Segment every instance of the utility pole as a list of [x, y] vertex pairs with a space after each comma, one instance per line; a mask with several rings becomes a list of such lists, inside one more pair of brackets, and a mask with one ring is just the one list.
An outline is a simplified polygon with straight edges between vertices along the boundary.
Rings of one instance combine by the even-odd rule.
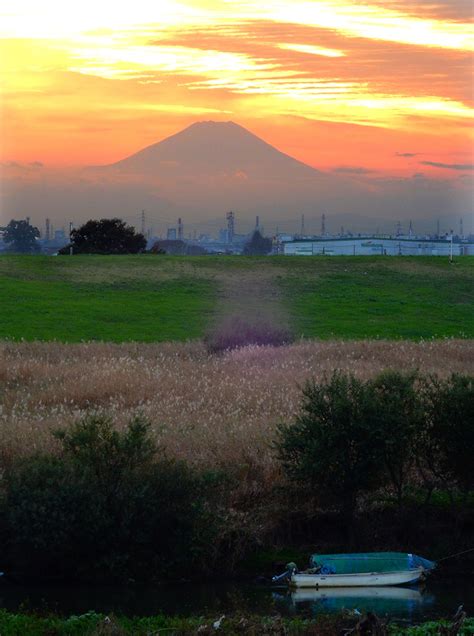
[[51, 238], [50, 219], [48, 218], [46, 218], [45, 225], [45, 240], [49, 242]]
[[70, 222], [69, 225], [69, 236], [70, 244], [69, 253], [71, 257], [73, 255], [72, 236], [73, 227], [73, 222]]
[[461, 239], [464, 238], [463, 229], [463, 220], [461, 217], [460, 222], [460, 237]]
[[453, 231], [451, 228], [450, 233], [450, 257], [449, 259], [451, 264], [453, 261]]
[[142, 210], [141, 215], [141, 234], [145, 236], [145, 221], [146, 219], [145, 210]]
[[256, 216], [255, 231], [259, 231], [260, 229], [259, 221], [259, 217], [258, 215]]
[[183, 224], [182, 221], [181, 217], [179, 218], [178, 219], [178, 240], [183, 240], [184, 232]]
[[303, 236], [305, 235], [305, 216], [306, 215], [302, 214], [301, 219], [301, 230], [300, 235]]
[[323, 238], [326, 234], [326, 217], [325, 213], [323, 213], [321, 219], [321, 235]]
[[437, 223], [437, 237], [439, 240], [440, 236], [440, 221], [438, 218]]

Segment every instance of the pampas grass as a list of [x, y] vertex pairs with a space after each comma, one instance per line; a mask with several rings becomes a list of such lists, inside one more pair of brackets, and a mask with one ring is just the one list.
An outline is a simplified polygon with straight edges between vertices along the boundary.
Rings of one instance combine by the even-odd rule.
[[50, 430], [67, 426], [89, 412], [108, 412], [120, 429], [137, 412], [151, 420], [157, 440], [169, 455], [205, 467], [234, 466], [253, 479], [269, 478], [276, 468], [271, 445], [277, 423], [294, 419], [300, 407], [301, 387], [308, 378], [320, 379], [337, 368], [367, 379], [388, 368], [406, 371], [414, 369], [444, 377], [453, 372], [472, 373], [474, 369], [474, 342], [465, 340], [437, 340], [417, 343], [400, 341], [304, 342], [280, 347], [250, 346], [233, 350], [218, 356], [209, 354], [202, 343], [125, 344], [87, 343], [76, 345], [53, 343], [0, 343], [0, 443], [4, 459], [38, 450], [51, 450], [55, 445]]

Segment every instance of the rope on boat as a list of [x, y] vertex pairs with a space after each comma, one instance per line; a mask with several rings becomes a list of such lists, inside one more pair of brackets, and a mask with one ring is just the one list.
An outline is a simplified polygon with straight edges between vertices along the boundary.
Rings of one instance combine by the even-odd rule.
[[445, 560], [459, 556], [470, 552], [474, 551], [474, 547], [457, 553], [456, 553], [442, 558], [436, 561], [439, 563]]

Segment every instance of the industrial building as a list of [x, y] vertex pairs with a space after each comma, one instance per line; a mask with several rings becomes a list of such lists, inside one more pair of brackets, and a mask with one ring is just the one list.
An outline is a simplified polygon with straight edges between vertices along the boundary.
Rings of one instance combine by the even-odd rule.
[[391, 237], [387, 238], [371, 237], [329, 238], [305, 238], [282, 241], [278, 246], [278, 252], [287, 255], [349, 255], [353, 256], [376, 255], [398, 256], [402, 255], [411, 256], [451, 256], [474, 255], [474, 242], [466, 240], [453, 240], [451, 236], [443, 239], [429, 239], [410, 237]]

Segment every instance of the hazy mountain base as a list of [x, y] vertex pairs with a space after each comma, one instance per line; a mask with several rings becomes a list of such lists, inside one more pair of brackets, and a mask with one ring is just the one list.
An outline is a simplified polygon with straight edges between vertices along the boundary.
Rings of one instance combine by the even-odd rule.
[[0, 174], [3, 209], [6, 217], [14, 217], [18, 210], [27, 210], [35, 225], [49, 217], [55, 226], [63, 226], [66, 213], [78, 223], [88, 221], [87, 210], [101, 210], [102, 215], [129, 217], [131, 213], [139, 224], [138, 206], [147, 210], [147, 223], [159, 226], [161, 233], [180, 216], [187, 227], [202, 232], [214, 232], [225, 223], [224, 214], [228, 209], [238, 210], [238, 232], [249, 232], [254, 226], [255, 216], [259, 215], [267, 230], [274, 232], [277, 224], [282, 231], [294, 232], [299, 230], [301, 214], [305, 214], [307, 232], [320, 231], [321, 213], [326, 212], [329, 231], [338, 232], [341, 225], [353, 232], [395, 231], [396, 220], [401, 220], [406, 230], [411, 219], [417, 232], [434, 232], [439, 218], [442, 231], [448, 231], [464, 215], [466, 232], [470, 231], [466, 210], [471, 210], [472, 186], [467, 179], [436, 179], [419, 173], [403, 178], [371, 172], [346, 173], [340, 169], [324, 173], [286, 155], [235, 123], [229, 122], [201, 122], [109, 166], [81, 168], [75, 167], [57, 170], [43, 166], [22, 165], [15, 162], [3, 166]]

